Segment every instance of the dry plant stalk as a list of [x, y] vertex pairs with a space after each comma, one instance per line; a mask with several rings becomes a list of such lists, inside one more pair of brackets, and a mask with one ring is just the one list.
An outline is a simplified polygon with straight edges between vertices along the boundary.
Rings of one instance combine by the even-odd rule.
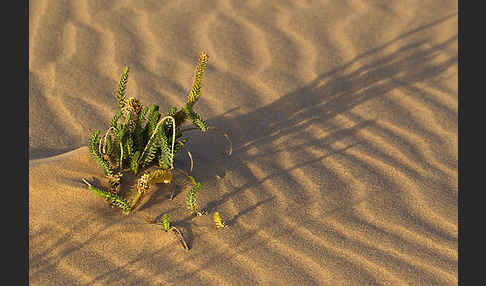
[[171, 231], [174, 233], [181, 243], [183, 248], [186, 250], [190, 250], [190, 249], [184, 238], [182, 234], [176, 227], [171, 225], [170, 222], [169, 216], [168, 214], [164, 214], [162, 218], [162, 222], [159, 222], [155, 220], [151, 220], [150, 218], [146, 217], [146, 220], [149, 224], [162, 225], [164, 231], [167, 232]]

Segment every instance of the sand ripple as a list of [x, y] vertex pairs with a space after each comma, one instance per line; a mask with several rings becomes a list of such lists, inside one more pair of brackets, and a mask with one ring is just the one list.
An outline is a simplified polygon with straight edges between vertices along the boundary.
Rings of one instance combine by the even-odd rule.
[[[276, 3], [267, 1], [120, 1], [115, 4], [102, 1], [65, 1], [43, 0], [30, 3], [29, 36], [30, 95], [29, 100], [29, 276], [31, 285], [456, 285], [458, 281], [458, 173], [457, 3], [453, 1], [365, 1]], [[217, 134], [194, 135], [188, 146], [196, 162], [194, 174], [204, 185], [199, 201], [211, 211], [218, 210], [231, 227], [218, 232], [209, 217], [192, 218], [183, 210], [184, 192], [169, 203], [163, 190], [140, 214], [124, 218], [87, 192], [80, 178], [102, 177], [102, 173], [85, 147], [92, 131], [105, 128], [117, 108], [114, 96], [123, 66], [131, 66], [128, 93], [147, 103], [157, 103], [163, 110], [184, 103], [192, 82], [192, 72], [201, 49], [211, 56], [197, 109], [209, 119], [209, 123], [230, 133], [233, 143], [233, 157], [224, 158], [225, 140]], [[190, 242], [191, 252], [184, 252], [175, 238], [143, 222], [143, 215], [155, 216], [168, 212]], [[188, 162], [183, 156], [176, 161], [181, 167]]]

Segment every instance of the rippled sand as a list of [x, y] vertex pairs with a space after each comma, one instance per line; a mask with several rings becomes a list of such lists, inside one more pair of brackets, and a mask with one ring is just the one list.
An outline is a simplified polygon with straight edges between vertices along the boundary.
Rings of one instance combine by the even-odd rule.
[[[458, 259], [458, 5], [455, 1], [62, 1], [30, 1], [29, 40], [30, 95], [29, 100], [29, 277], [31, 285], [458, 285]], [[114, 95], [124, 65], [131, 66], [127, 92], [147, 104], [158, 104], [164, 113], [171, 106], [182, 106], [191, 87], [194, 67], [202, 49], [210, 56], [197, 109], [212, 125], [228, 132], [233, 142], [233, 155], [228, 159], [222, 153], [226, 147], [224, 138], [215, 133], [193, 133], [188, 145], [195, 161], [193, 174], [203, 185], [199, 198], [200, 205], [219, 212], [231, 227], [218, 231], [209, 217], [192, 218], [184, 209], [184, 191], [170, 202], [162, 189], [142, 211], [127, 218], [87, 191], [80, 178], [102, 178], [102, 170], [90, 155], [86, 145], [94, 129], [105, 130], [118, 107]], [[184, 251], [175, 237], [144, 221], [144, 215], [154, 217], [167, 212], [185, 236], [192, 250]], [[183, 155], [175, 161], [182, 169], [189, 162]]]

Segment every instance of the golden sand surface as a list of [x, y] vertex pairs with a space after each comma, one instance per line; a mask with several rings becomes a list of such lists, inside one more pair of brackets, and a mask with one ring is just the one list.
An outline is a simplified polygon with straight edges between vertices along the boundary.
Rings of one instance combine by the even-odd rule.
[[[81, 1], [39, 0], [29, 2], [29, 279], [31, 285], [458, 285], [458, 1], [357, 1], [216, 1]], [[127, 94], [139, 98], [144, 104], [158, 104], [163, 114], [172, 106], [183, 106], [191, 87], [194, 68], [203, 49], [210, 57], [203, 81], [202, 94], [195, 108], [214, 127], [228, 131], [234, 146], [230, 159], [222, 154], [227, 144], [221, 135], [193, 133], [187, 146], [194, 158], [194, 175], [203, 185], [198, 197], [200, 205], [219, 212], [230, 228], [217, 229], [209, 216], [193, 217], [185, 210], [183, 190], [170, 202], [163, 187], [140, 212], [126, 217], [89, 192], [80, 178], [103, 178], [103, 172], [86, 148], [93, 130], [105, 130], [118, 109], [115, 94], [124, 65], [130, 66]], [[154, 217], [168, 212], [192, 249], [185, 252], [176, 238], [145, 222], [144, 215]], [[183, 155], [175, 161], [181, 169], [189, 162]]]

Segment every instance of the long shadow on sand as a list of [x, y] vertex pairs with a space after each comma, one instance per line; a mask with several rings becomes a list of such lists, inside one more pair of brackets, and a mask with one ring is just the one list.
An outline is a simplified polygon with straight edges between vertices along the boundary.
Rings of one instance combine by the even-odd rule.
[[[409, 43], [390, 54], [350, 72], [345, 72], [352, 62], [340, 68], [320, 76], [308, 85], [280, 98], [277, 101], [246, 114], [232, 118], [218, 117], [212, 118], [208, 121], [230, 132], [233, 143], [233, 155], [229, 158], [224, 158], [220, 153], [225, 147], [223, 138], [215, 145], [215, 135], [194, 136], [191, 151], [198, 165], [205, 167], [195, 169], [196, 176], [202, 181], [213, 179], [216, 173], [223, 178], [227, 174], [237, 174], [247, 182], [240, 186], [232, 186], [232, 191], [207, 204], [208, 209], [212, 210], [252, 188], [252, 195], [258, 199], [264, 199], [272, 196], [272, 192], [266, 192], [262, 186], [266, 181], [279, 177], [289, 184], [293, 190], [300, 192], [305, 187], [288, 174], [296, 169], [309, 167], [315, 173], [323, 172], [316, 169], [327, 168], [320, 162], [327, 157], [338, 154], [352, 161], [354, 159], [346, 154], [346, 150], [364, 142], [358, 136], [359, 131], [373, 125], [376, 118], [376, 114], [370, 114], [370, 118], [363, 118], [352, 112], [353, 108], [372, 100], [379, 100], [395, 89], [412, 90], [426, 94], [413, 85], [436, 77], [452, 66], [457, 64], [458, 56], [449, 56], [445, 60], [441, 51], [458, 41], [456, 35], [439, 44], [432, 45], [426, 40]], [[332, 120], [342, 114], [353, 120], [354, 126], [347, 128], [340, 128]], [[280, 163], [278, 155], [286, 153], [286, 160], [298, 163], [284, 169]], [[291, 194], [285, 194], [290, 200], [296, 200], [301, 204], [309, 203], [303, 192], [298, 198]], [[263, 177], [255, 174], [248, 164], [257, 164], [266, 173]], [[326, 130], [327, 136], [320, 138], [308, 130]], [[316, 157], [309, 149], [321, 149], [326, 153]], [[335, 142], [350, 142], [341, 148], [332, 147]], [[440, 101], [433, 104], [440, 106]], [[381, 51], [376, 49], [373, 54]]]
[[[302, 206], [310, 202], [303, 185], [289, 173], [302, 167], [332, 173], [321, 161], [327, 157], [339, 155], [382, 178], [385, 186], [389, 184], [393, 192], [393, 184], [371, 167], [346, 152], [350, 147], [365, 144], [359, 135], [360, 131], [375, 124], [375, 116], [371, 114], [371, 119], [363, 118], [353, 113], [352, 109], [371, 100], [379, 100], [395, 89], [415, 90], [426, 96], [427, 92], [417, 89], [414, 84], [440, 76], [443, 72], [457, 64], [457, 55], [448, 55], [443, 51], [457, 41], [457, 35], [439, 44], [433, 44], [426, 40], [418, 40], [404, 45], [387, 55], [384, 51], [387, 47], [410, 36], [447, 20], [455, 14], [402, 35], [385, 45], [367, 52], [339, 68], [321, 75], [309, 84], [291, 93], [281, 97], [276, 101], [246, 114], [230, 118], [223, 116], [212, 118], [208, 121], [220, 129], [229, 130], [233, 143], [233, 156], [227, 159], [220, 153], [226, 148], [224, 138], [215, 143], [216, 135], [209, 133], [205, 135], [192, 137], [191, 151], [198, 165], [204, 167], [195, 169], [195, 176], [202, 182], [216, 180], [214, 177], [217, 173], [229, 187], [230, 191], [218, 198], [207, 203], [206, 208], [211, 211], [232, 200], [238, 207], [238, 212], [228, 219], [229, 224], [235, 225], [245, 216], [268, 206], [267, 216], [261, 227], [270, 226], [275, 227], [279, 225], [287, 230], [278, 233], [276, 238], [283, 235], [299, 236], [294, 230], [290, 229], [276, 217], [272, 217], [270, 204], [276, 200], [274, 190], [267, 190], [264, 185], [266, 181], [276, 178], [281, 178], [293, 192], [282, 191], [277, 194]], [[198, 273], [206, 268], [215, 267], [225, 258], [220, 254], [211, 258], [200, 269], [173, 277], [172, 282], [181, 282], [190, 279], [199, 279]], [[243, 251], [267, 243], [259, 240], [251, 242], [257, 230], [249, 230], [247, 236], [235, 247]], [[373, 194], [358, 201], [349, 200], [338, 203], [335, 208], [323, 210], [322, 216], [330, 215], [334, 212], [348, 208], [370, 198]], [[353, 119], [354, 125], [348, 128], [341, 128], [332, 121], [338, 116], [343, 114]], [[178, 263], [168, 260], [163, 261], [169, 265], [152, 276], [181, 269], [183, 261]], [[286, 160], [299, 162], [289, 167], [284, 167], [279, 162], [278, 156], [283, 153], [292, 154]], [[236, 186], [231, 184], [231, 177], [234, 173], [246, 180], [244, 184]], [[258, 175], [247, 165], [258, 164], [265, 172], [264, 176]], [[376, 59], [353, 70], [352, 65], [370, 57], [376, 57]], [[327, 135], [322, 139], [306, 129], [315, 130], [328, 130]], [[325, 150], [324, 154], [316, 157], [307, 149], [312, 148]], [[150, 257], [160, 251], [142, 254], [134, 262]], [[341, 148], [332, 147], [335, 142], [350, 142]], [[201, 251], [190, 255], [190, 260], [204, 255]], [[104, 277], [113, 277], [113, 271], [108, 271]], [[302, 211], [292, 215], [299, 217], [306, 214]], [[336, 185], [341, 184], [339, 177], [335, 177]], [[134, 276], [133, 286], [139, 282]], [[185, 225], [186, 219], [178, 222]]]

